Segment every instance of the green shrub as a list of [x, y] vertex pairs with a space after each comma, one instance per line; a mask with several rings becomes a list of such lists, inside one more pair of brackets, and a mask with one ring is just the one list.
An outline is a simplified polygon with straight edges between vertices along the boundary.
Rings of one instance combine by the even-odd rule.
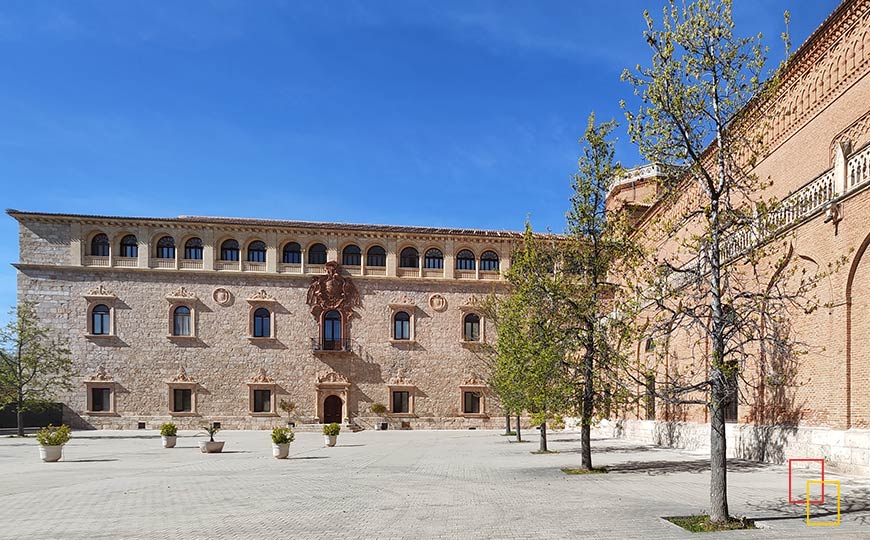
[[381, 415], [387, 412], [387, 407], [384, 405], [380, 403], [373, 403], [370, 408], [372, 413], [376, 414], [377, 415]]
[[272, 431], [271, 437], [273, 444], [286, 444], [290, 443], [294, 440], [295, 436], [294, 432], [288, 427], [275, 427]]
[[173, 423], [163, 423], [160, 428], [160, 432], [161, 436], [166, 436], [168, 437], [177, 435], [177, 426]]
[[331, 424], [324, 425], [322, 429], [324, 435], [331, 436], [336, 436], [340, 434], [341, 426], [337, 423], [329, 423]]
[[60, 446], [65, 444], [71, 439], [71, 431], [69, 427], [65, 425], [55, 427], [50, 424], [47, 427], [43, 428], [37, 432], [36, 437], [39, 444], [43, 446]]
[[204, 429], [209, 436], [210, 438], [210, 442], [214, 442], [214, 436], [221, 428], [216, 426], [214, 423], [204, 426]]

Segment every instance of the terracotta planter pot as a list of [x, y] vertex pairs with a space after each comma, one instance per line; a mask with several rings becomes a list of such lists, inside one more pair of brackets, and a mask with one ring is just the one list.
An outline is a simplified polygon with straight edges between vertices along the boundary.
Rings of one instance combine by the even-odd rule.
[[280, 459], [286, 459], [289, 454], [290, 443], [276, 444], [273, 443], [272, 447], [273, 457]]
[[333, 447], [336, 445], [337, 439], [337, 435], [329, 436], [331, 435], [324, 435], [324, 437], [325, 445], [329, 447]]
[[201, 441], [199, 444], [202, 453], [218, 453], [222, 452], [225, 442], [223, 441]]
[[57, 446], [40, 446], [40, 455], [41, 459], [45, 462], [56, 462], [61, 459], [62, 453], [63, 445], [59, 445]]
[[162, 444], [164, 448], [174, 448], [176, 444], [176, 442], [177, 436], [162, 436]]

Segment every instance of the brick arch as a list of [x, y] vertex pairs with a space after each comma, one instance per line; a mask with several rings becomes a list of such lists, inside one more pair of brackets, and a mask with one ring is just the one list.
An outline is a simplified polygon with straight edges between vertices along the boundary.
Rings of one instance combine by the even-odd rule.
[[[870, 340], [853, 339], [853, 334], [859, 338], [867, 333], [855, 328], [864, 323], [870, 326], [870, 293], [854, 295], [853, 290], [863, 287], [870, 292], [870, 262], [862, 263], [864, 255], [870, 245], [870, 235], [868, 235], [861, 244], [850, 267], [846, 287], [846, 357], [845, 361], [846, 381], [846, 429], [852, 428], [856, 424], [864, 426], [870, 424], [870, 414], [866, 414], [864, 418], [858, 419], [852, 397], [852, 380], [862, 380], [859, 376], [864, 375], [864, 380], [870, 376]], [[856, 307], [866, 309], [856, 311]]]

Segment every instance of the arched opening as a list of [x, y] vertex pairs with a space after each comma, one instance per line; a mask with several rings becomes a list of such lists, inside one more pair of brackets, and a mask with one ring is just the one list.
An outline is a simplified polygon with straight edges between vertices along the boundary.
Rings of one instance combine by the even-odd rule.
[[347, 266], [361, 266], [361, 251], [359, 247], [352, 244], [347, 246], [343, 249], [342, 256], [342, 265]]
[[411, 333], [410, 332], [410, 315], [404, 311], [398, 311], [394, 317], [394, 333], [393, 338], [396, 340], [410, 340]]
[[282, 263], [287, 264], [301, 264], [301, 245], [295, 242], [290, 242], [284, 246], [282, 254]]
[[367, 260], [366, 265], [369, 267], [386, 267], [386, 252], [384, 248], [380, 246], [373, 246], [368, 249], [367, 256]]
[[175, 240], [170, 236], [163, 236], [156, 242], [156, 258], [161, 259], [175, 259]]
[[110, 249], [110, 244], [108, 236], [102, 233], [100, 233], [92, 237], [90, 254], [91, 256], [108, 257]]
[[254, 241], [249, 244], [247, 251], [247, 262], [253, 262], [266, 263], [266, 253], [267, 251], [265, 242], [260, 241]]
[[438, 248], [432, 248], [427, 250], [424, 256], [424, 268], [429, 269], [443, 269], [443, 254]]
[[326, 246], [320, 243], [316, 243], [309, 248], [308, 253], [308, 264], [325, 264], [327, 261], [327, 250]]
[[136, 236], [132, 235], [127, 235], [122, 238], [120, 245], [120, 256], [128, 258], [134, 258], [138, 257], [138, 242]]
[[191, 310], [186, 306], [179, 306], [174, 310], [173, 317], [173, 336], [191, 336]]
[[337, 395], [330, 395], [325, 398], [323, 405], [323, 417], [322, 421], [324, 424], [333, 423], [342, 423], [342, 417], [343, 401]]
[[469, 250], [461, 250], [456, 257], [456, 269], [461, 270], [475, 270], [475, 257], [474, 253]]
[[463, 339], [466, 341], [480, 341], [480, 318], [477, 314], [469, 313], [464, 318]]

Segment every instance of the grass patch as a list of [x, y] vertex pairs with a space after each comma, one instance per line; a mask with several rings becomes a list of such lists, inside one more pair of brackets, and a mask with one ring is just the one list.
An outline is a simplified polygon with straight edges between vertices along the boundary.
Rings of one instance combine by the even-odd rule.
[[508, 431], [510, 432], [502, 433], [501, 436], [516, 436], [516, 432], [514, 431]]
[[754, 521], [744, 518], [730, 518], [726, 521], [722, 523], [712, 523], [708, 515], [702, 514], [703, 515], [686, 516], [668, 517], [662, 518], [691, 532], [711, 532], [733, 530], [756, 529]]
[[594, 468], [590, 470], [585, 469], [581, 468], [561, 468], [562, 472], [568, 475], [582, 475], [601, 474], [605, 474], [608, 472], [606, 468], [600, 467], [602, 468]]
[[533, 451], [530, 453], [535, 454], [557, 454], [560, 452], [551, 450], [542, 451], [538, 450], [539, 451]]
[[534, 441], [528, 440], [519, 440], [521, 441], [513, 440], [508, 440], [509, 443], [530, 443]]

